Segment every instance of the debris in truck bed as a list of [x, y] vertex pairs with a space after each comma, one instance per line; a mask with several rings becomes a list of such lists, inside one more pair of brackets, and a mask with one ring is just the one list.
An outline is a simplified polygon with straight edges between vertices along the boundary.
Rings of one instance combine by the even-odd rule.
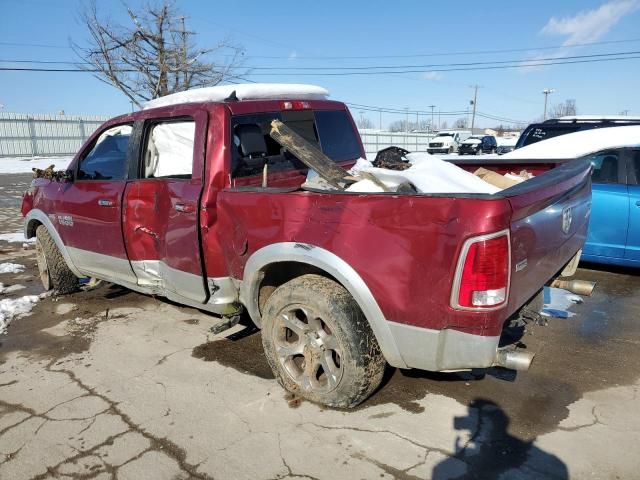
[[405, 170], [411, 167], [411, 163], [404, 157], [411, 152], [398, 147], [392, 146], [381, 150], [377, 154], [375, 159], [372, 164], [377, 168], [384, 168], [392, 170]]
[[341, 189], [354, 181], [346, 170], [339, 166], [329, 158], [316, 146], [306, 140], [281, 121], [274, 119], [271, 124], [270, 136], [281, 145], [286, 148], [301, 161], [316, 172], [333, 187]]
[[487, 182], [501, 189], [505, 189], [520, 183], [533, 177], [534, 176], [525, 170], [522, 170], [518, 175], [512, 172], [502, 175], [490, 170], [480, 167], [473, 174]]
[[[426, 153], [409, 153], [405, 157], [411, 166], [407, 169], [398, 171], [374, 167], [371, 162], [360, 158], [349, 172], [356, 178], [363, 172], [371, 173], [395, 193], [402, 184], [409, 183], [419, 193], [479, 193], [492, 194], [501, 190], [476, 176], [453, 164]], [[346, 190], [352, 192], [382, 192], [382, 189], [369, 180], [365, 179], [351, 185]], [[402, 188], [406, 189], [407, 185]]]

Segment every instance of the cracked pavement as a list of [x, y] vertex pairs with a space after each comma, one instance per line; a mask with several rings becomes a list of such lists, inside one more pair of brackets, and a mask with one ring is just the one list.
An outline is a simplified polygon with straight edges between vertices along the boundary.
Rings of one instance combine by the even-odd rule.
[[[261, 352], [259, 333], [240, 325], [214, 338], [208, 330], [219, 318], [107, 284], [68, 296], [41, 298], [30, 315], [15, 319], [0, 341], [0, 479], [165, 479], [396, 478], [400, 479], [493, 478], [638, 478], [640, 461], [634, 447], [640, 442], [639, 357], [640, 278], [633, 272], [580, 269], [578, 278], [599, 281], [594, 296], [575, 308], [576, 316], [565, 320], [551, 320], [548, 327], [530, 326], [521, 341], [539, 354], [530, 372], [516, 375], [502, 370], [440, 374], [391, 371], [382, 389], [355, 411], [328, 409], [292, 398], [274, 381]], [[43, 292], [37, 280], [34, 248], [0, 241], [0, 261], [26, 265], [25, 273], [0, 275], [3, 285], [21, 284], [26, 288], [5, 294], [2, 299]], [[14, 206], [0, 209], [0, 233], [19, 231], [21, 221]], [[1, 181], [19, 183], [23, 177], [8, 175]]]

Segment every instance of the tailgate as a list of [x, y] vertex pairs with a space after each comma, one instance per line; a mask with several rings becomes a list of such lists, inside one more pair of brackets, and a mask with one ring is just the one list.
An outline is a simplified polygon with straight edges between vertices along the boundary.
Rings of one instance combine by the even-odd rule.
[[591, 164], [586, 160], [572, 160], [561, 165], [530, 180], [503, 191], [503, 195], [510, 202], [513, 212], [511, 226], [511, 279], [508, 310], [512, 313], [519, 308], [535, 294], [582, 248], [586, 238], [591, 206]]

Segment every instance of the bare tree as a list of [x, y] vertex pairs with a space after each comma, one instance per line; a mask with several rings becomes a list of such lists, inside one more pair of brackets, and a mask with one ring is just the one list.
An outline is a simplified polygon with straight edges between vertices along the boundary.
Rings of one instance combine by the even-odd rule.
[[448, 127], [448, 123], [447, 121], [443, 121], [440, 126], [440, 129], [446, 130]]
[[[108, 19], [100, 17], [95, 2], [89, 4], [81, 14], [81, 21], [87, 28], [89, 35], [88, 43], [82, 46], [72, 41], [72, 48], [83, 61], [81, 68], [93, 72], [98, 79], [119, 89], [134, 103], [139, 106], [145, 101], [194, 87], [215, 85], [229, 79], [238, 78], [236, 74], [242, 63], [243, 48], [225, 39], [213, 48], [196, 48], [192, 39], [195, 33], [186, 29], [184, 16], [180, 15], [172, 2], [164, 0], [157, 5], [149, 6], [137, 12], [125, 4], [131, 24], [127, 26], [112, 24]], [[226, 62], [218, 64], [206, 60], [213, 52], [226, 54]]]
[[361, 129], [373, 129], [374, 125], [372, 121], [368, 118], [361, 115], [358, 119], [356, 123], [358, 128]]
[[576, 101], [575, 99], [569, 99], [561, 103], [556, 104], [550, 109], [549, 114], [549, 118], [558, 118], [564, 116], [572, 116], [577, 114]]
[[454, 122], [453, 127], [454, 128], [458, 129], [467, 128], [468, 125], [468, 121], [466, 117], [463, 117], [459, 118]]

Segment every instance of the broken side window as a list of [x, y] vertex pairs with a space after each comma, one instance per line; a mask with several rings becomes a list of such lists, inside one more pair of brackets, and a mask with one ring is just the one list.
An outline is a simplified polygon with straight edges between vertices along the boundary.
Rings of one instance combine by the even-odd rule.
[[143, 178], [167, 178], [190, 179], [192, 175], [195, 131], [195, 122], [191, 119], [182, 119], [175, 121], [165, 121], [154, 123], [149, 129], [146, 136], [146, 144], [143, 156]]

